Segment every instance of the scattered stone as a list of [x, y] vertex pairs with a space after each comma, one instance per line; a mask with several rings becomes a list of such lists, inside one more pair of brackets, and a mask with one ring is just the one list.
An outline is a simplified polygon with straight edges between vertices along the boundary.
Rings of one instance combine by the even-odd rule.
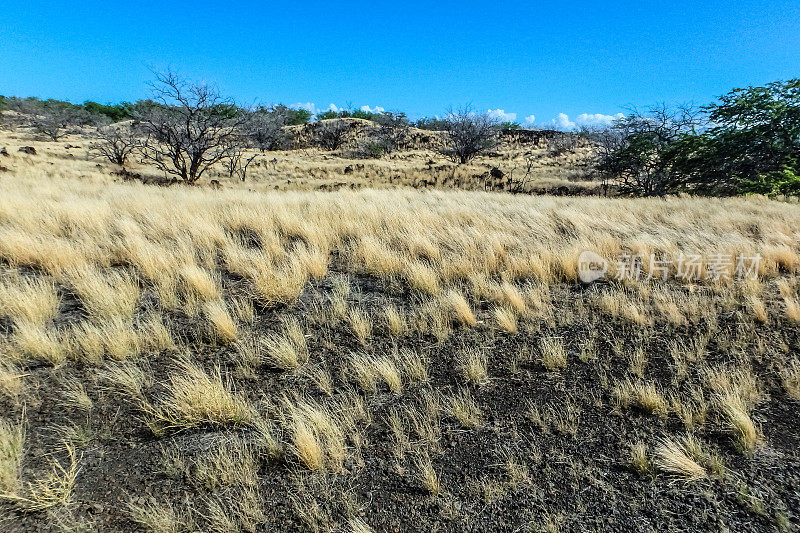
[[22, 146], [24, 147], [20, 147], [18, 151], [30, 155], [36, 155], [37, 153], [36, 149], [34, 147], [30, 146]]
[[210, 183], [210, 187], [214, 189], [218, 189], [223, 188], [218, 180], [211, 180]]
[[352, 174], [354, 170], [354, 169], [353, 165], [349, 165], [344, 168], [344, 174]]
[[6, 147], [2, 147], [0, 150], [0, 155], [7, 157], [10, 157], [10, 155]]

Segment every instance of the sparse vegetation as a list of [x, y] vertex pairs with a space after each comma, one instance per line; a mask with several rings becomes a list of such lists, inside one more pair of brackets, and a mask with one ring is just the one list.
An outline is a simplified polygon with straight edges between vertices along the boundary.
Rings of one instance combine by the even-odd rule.
[[[263, 109], [217, 108], [226, 129], [242, 114], [267, 121], [236, 127], [242, 156], [254, 158], [245, 185], [214, 163], [200, 175], [219, 180], [215, 187], [167, 185], [152, 162], [140, 162], [137, 151], [125, 161], [65, 157], [96, 142], [93, 126], [48, 143], [20, 125], [14, 133], [0, 132], [3, 165], [13, 169], [0, 175], [0, 514], [12, 530], [207, 531], [318, 530], [526, 530], [543, 525], [551, 530], [701, 529], [710, 523], [736, 531], [768, 531], [777, 523], [793, 528], [800, 500], [792, 489], [797, 425], [791, 415], [800, 400], [797, 315], [800, 262], [796, 203], [763, 198], [563, 198], [482, 191], [514, 165], [541, 164], [532, 184], [593, 148], [585, 137], [551, 142], [545, 134], [511, 127], [458, 166], [436, 157], [446, 133], [408, 127], [403, 116], [359, 111], [311, 123], [277, 105]], [[706, 279], [708, 260], [694, 280], [662, 279], [647, 259], [681, 254], [730, 255], [734, 274], [737, 255], [760, 256], [756, 280]], [[579, 255], [593, 249], [610, 264], [604, 282], [579, 282]], [[370, 133], [397, 134], [376, 159], [346, 159]], [[341, 145], [321, 152], [316, 134], [328, 122], [342, 128]], [[140, 117], [149, 107], [135, 104], [96, 111], [108, 119]], [[623, 279], [620, 253], [642, 258], [640, 279]], [[23, 141], [37, 146], [37, 155], [12, 150]]]

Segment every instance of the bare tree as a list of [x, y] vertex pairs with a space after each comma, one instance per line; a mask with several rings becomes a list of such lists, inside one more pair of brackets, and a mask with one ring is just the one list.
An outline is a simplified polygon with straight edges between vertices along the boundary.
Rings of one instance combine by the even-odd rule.
[[511, 171], [509, 192], [516, 194], [521, 194], [527, 192], [528, 185], [532, 178], [532, 174], [536, 161], [536, 157], [528, 157], [525, 161], [525, 170], [523, 176], [517, 180], [512, 176], [516, 170], [516, 168]]
[[260, 107], [252, 111], [249, 116], [245, 128], [247, 136], [254, 145], [262, 152], [270, 150], [277, 150], [285, 147], [287, 138], [283, 128], [289, 121], [288, 115], [284, 110], [283, 106], [271, 108]]
[[231, 143], [238, 139], [239, 130], [246, 120], [246, 115], [229, 99], [223, 98], [215, 87], [205, 84], [192, 83], [171, 72], [156, 73], [156, 80], [151, 84], [154, 98], [137, 117], [145, 137], [140, 146], [141, 155], [166, 174], [175, 176], [190, 184], [197, 182], [212, 166], [228, 157]]
[[409, 121], [405, 114], [400, 112], [383, 112], [375, 120], [379, 126], [376, 135], [378, 141], [386, 154], [390, 154], [400, 148], [407, 138], [409, 130]]
[[40, 110], [31, 114], [31, 124], [37, 132], [45, 135], [55, 142], [68, 134], [70, 129], [77, 126], [87, 125], [92, 123], [92, 117], [84, 110], [75, 106], [60, 103], [49, 105], [45, 102], [45, 106]]
[[90, 145], [90, 149], [100, 156], [105, 158], [112, 163], [124, 167], [129, 157], [138, 145], [138, 140], [134, 130], [129, 124], [118, 124], [98, 128], [96, 132], [96, 137], [100, 140]]
[[662, 103], [648, 107], [644, 112], [633, 107], [627, 116], [616, 121], [612, 127], [613, 133], [607, 136], [611, 150], [602, 156], [597, 168], [619, 182], [623, 191], [644, 196], [662, 196], [676, 189], [681, 178], [673, 171], [670, 154], [680, 139], [687, 135], [693, 135], [705, 125], [701, 110], [690, 104], [686, 104], [670, 107]]
[[595, 151], [595, 156], [593, 157], [592, 166], [597, 170], [600, 177], [604, 195], [608, 194], [610, 181], [616, 177], [605, 168], [617, 152], [622, 149], [625, 143], [625, 138], [623, 132], [613, 126], [584, 126], [579, 129], [577, 134], [587, 140], [589, 144]]
[[498, 121], [487, 113], [476, 113], [469, 104], [456, 110], [449, 110], [443, 122], [446, 139], [445, 147], [440, 152], [455, 162], [463, 164], [468, 162], [481, 153], [494, 147], [497, 141], [497, 131]]
[[568, 153], [574, 154], [579, 145], [579, 136], [570, 132], [559, 132], [559, 134], [553, 136], [548, 139], [547, 149], [548, 155], [555, 157]]
[[228, 140], [226, 149], [227, 155], [222, 161], [224, 167], [228, 173], [229, 178], [235, 177], [244, 182], [246, 179], [249, 165], [258, 157], [257, 153], [248, 157], [247, 152], [247, 144], [245, 139], [241, 139], [234, 136]]
[[338, 149], [345, 144], [350, 127], [348, 121], [341, 119], [333, 119], [319, 122], [315, 137], [316, 142], [325, 150], [333, 151]]

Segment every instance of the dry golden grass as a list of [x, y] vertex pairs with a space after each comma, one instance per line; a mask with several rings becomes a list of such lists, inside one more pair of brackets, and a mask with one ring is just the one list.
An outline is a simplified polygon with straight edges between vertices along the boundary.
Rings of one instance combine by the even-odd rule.
[[616, 385], [613, 391], [614, 399], [620, 407], [627, 408], [634, 406], [648, 413], [662, 415], [667, 415], [668, 404], [663, 395], [654, 384], [650, 383], [634, 382], [627, 380]]
[[412, 320], [413, 324], [411, 329], [431, 334], [440, 344], [448, 339], [453, 332], [451, 316], [446, 305], [444, 307], [442, 300], [438, 298], [432, 298], [423, 302], [415, 310]]
[[64, 405], [68, 408], [72, 408], [77, 410], [86, 412], [91, 410], [93, 406], [93, 402], [86, 391], [84, 384], [76, 379], [68, 379], [63, 385], [63, 389], [61, 393], [61, 397]]
[[21, 465], [23, 454], [24, 434], [21, 424], [15, 424], [5, 420], [0, 420], [0, 494], [5, 495], [16, 495], [20, 487]]
[[782, 373], [781, 381], [784, 389], [789, 397], [797, 401], [800, 401], [800, 362], [793, 360]]
[[429, 457], [427, 455], [417, 460], [416, 465], [419, 478], [426, 490], [435, 497], [441, 493], [442, 489], [439, 475], [435, 470]]
[[386, 326], [390, 334], [395, 337], [401, 337], [407, 330], [407, 323], [403, 314], [393, 305], [387, 305], [384, 310], [384, 319], [386, 323]]
[[475, 428], [479, 426], [482, 418], [482, 414], [481, 410], [468, 391], [462, 390], [449, 398], [449, 408], [450, 412], [455, 419], [465, 427], [470, 428]]
[[[22, 481], [18, 480], [14, 485], [14, 491], [0, 491], [0, 497], [9, 501], [27, 512], [40, 512], [53, 508], [66, 506], [70, 503], [78, 471], [78, 461], [75, 450], [69, 443], [63, 443], [68, 455], [68, 463], [65, 467], [57, 459], [49, 458], [49, 471], [43, 476], [27, 482], [22, 487]], [[22, 434], [11, 435], [12, 447], [18, 444], [21, 454]], [[9, 429], [0, 427], [0, 438], [9, 438], [5, 432]], [[15, 449], [5, 450], [0, 443], [0, 456], [9, 451], [14, 453]], [[10, 464], [4, 465], [0, 464], [0, 468], [10, 467]]]
[[506, 332], [512, 334], [517, 333], [518, 329], [517, 316], [516, 312], [512, 309], [507, 307], [496, 307], [494, 310], [494, 316], [498, 326], [499, 327]]
[[349, 520], [350, 533], [373, 533], [374, 530], [365, 522], [361, 518], [355, 517]]
[[67, 359], [68, 351], [56, 332], [45, 326], [25, 321], [16, 324], [14, 332], [11, 337], [11, 342], [17, 352], [16, 358], [43, 361], [55, 365], [59, 365]]
[[220, 300], [215, 300], [204, 303], [203, 310], [204, 314], [209, 323], [212, 335], [221, 342], [226, 344], [235, 342], [238, 336], [238, 328], [236, 323], [231, 316], [225, 303]]
[[299, 296], [308, 280], [308, 273], [304, 271], [300, 265], [289, 264], [281, 266], [278, 270], [271, 270], [263, 266], [253, 268], [248, 275], [252, 280], [256, 296], [261, 300], [269, 304], [294, 302]]
[[309, 355], [305, 337], [298, 321], [292, 318], [285, 321], [283, 334], [274, 334], [267, 337], [265, 341], [266, 349], [266, 353], [265, 358], [268, 363], [277, 368], [285, 370], [292, 370], [307, 362]]
[[542, 365], [547, 369], [552, 371], [566, 367], [567, 363], [567, 354], [562, 340], [558, 338], [542, 338], [540, 342], [540, 354]]
[[731, 391], [727, 391], [719, 396], [718, 400], [729, 425], [736, 436], [738, 442], [743, 449], [749, 451], [753, 450], [761, 440], [761, 435], [760, 431], [756, 426], [741, 396]]
[[[266, 302], [292, 302], [307, 282], [326, 273], [329, 252], [338, 251], [353, 272], [365, 271], [382, 278], [401, 278], [424, 293], [438, 294], [446, 283], [469, 279], [474, 294], [520, 313], [538, 305], [509, 281], [493, 282], [492, 277], [575, 280], [577, 255], [584, 249], [594, 249], [611, 259], [625, 247], [641, 246], [641, 235], [665, 253], [733, 251], [749, 254], [759, 253], [792, 272], [798, 271], [793, 227], [799, 207], [756, 199], [672, 199], [660, 203], [652, 200], [576, 199], [496, 195], [483, 193], [395, 191], [255, 193], [231, 189], [216, 192], [203, 188], [164, 188], [112, 183], [100, 177], [79, 181], [60, 182], [20, 171], [0, 201], [0, 258], [12, 265], [32, 266], [51, 273], [58, 282], [76, 282], [95, 314], [129, 315], [137, 297], [137, 278], [110, 268], [112, 258], [155, 286], [168, 306], [176, 305], [174, 293], [181, 287], [185, 295], [203, 301], [219, 298], [219, 278], [213, 270], [216, 247], [224, 251], [225, 261], [252, 283], [254, 295]], [[647, 322], [638, 302], [615, 295], [604, 303], [608, 312], [638, 323]], [[241, 246], [235, 235], [243, 228], [256, 228], [262, 247], [255, 252]], [[80, 238], [63, 238], [59, 229], [65, 219], [80, 228]], [[124, 290], [125, 297], [111, 302], [105, 296], [109, 285]], [[571, 220], [572, 227], [569, 239], [560, 233], [554, 220]], [[762, 275], [777, 275], [778, 269], [766, 260]], [[271, 217], [262, 217], [264, 202], [275, 207]], [[668, 305], [664, 310], [680, 323], [680, 314]], [[634, 211], [641, 215], [633, 219], [622, 214]], [[91, 273], [83, 280], [76, 272]], [[281, 242], [298, 237], [302, 242]]]
[[765, 304], [762, 299], [754, 295], [748, 296], [748, 304], [753, 315], [759, 322], [766, 323], [769, 318], [767, 310]]
[[98, 322], [111, 319], [121, 319], [130, 320], [134, 314], [134, 310], [140, 295], [139, 282], [127, 272], [101, 272], [94, 268], [84, 268], [69, 271], [66, 275], [69, 284], [73, 289], [85, 307], [91, 319]]
[[652, 466], [648, 457], [647, 445], [641, 442], [631, 444], [630, 448], [631, 460], [631, 465], [636, 472], [640, 475], [646, 475], [652, 470]]
[[404, 264], [402, 272], [405, 272], [408, 283], [412, 288], [431, 295], [435, 295], [439, 293], [440, 289], [440, 283], [438, 274], [430, 267], [423, 262], [413, 261], [409, 261]]
[[10, 362], [0, 360], [0, 394], [12, 399], [16, 398], [22, 390], [24, 374], [20, 373], [18, 369]]
[[457, 320], [463, 325], [472, 327], [476, 325], [477, 320], [464, 295], [458, 289], [449, 289], [444, 295], [444, 300]]
[[421, 368], [421, 362], [406, 353], [406, 359], [397, 361], [398, 357], [392, 357], [386, 356], [378, 357], [361, 354], [354, 354], [351, 358], [351, 367], [353, 375], [360, 388], [365, 392], [376, 393], [378, 381], [383, 381], [393, 393], [398, 394], [402, 392], [403, 386], [402, 377], [400, 369], [404, 363], [410, 365], [409, 372], [419, 379], [424, 377], [427, 373], [426, 369]]
[[381, 357], [374, 360], [373, 364], [375, 371], [382, 381], [384, 381], [392, 392], [396, 394], [400, 394], [403, 388], [401, 374], [395, 362], [390, 357]]
[[421, 384], [429, 380], [429, 361], [427, 357], [416, 351], [408, 349], [402, 349], [399, 353], [395, 355], [395, 359], [404, 376], [409, 384]]
[[[121, 319], [117, 318], [98, 323], [90, 322], [75, 323], [69, 332], [73, 358], [95, 364], [99, 364], [106, 355], [115, 360], [123, 360], [140, 352], [141, 347], [147, 343], [156, 343], [159, 339], [158, 332], [153, 332], [145, 328], [138, 331], [133, 328], [131, 323]], [[151, 336], [151, 332], [156, 334]]]
[[147, 531], [151, 533], [179, 533], [190, 526], [191, 522], [187, 516], [174, 508], [172, 504], [160, 504], [153, 502], [149, 502], [141, 505], [137, 504], [128, 504], [128, 512], [131, 519]]
[[26, 322], [32, 324], [43, 325], [57, 315], [60, 299], [57, 293], [55, 284], [50, 280], [39, 278], [22, 278], [14, 281], [9, 281], [0, 280], [0, 316], [6, 316], [14, 322]]
[[219, 367], [209, 375], [201, 367], [187, 359], [178, 360], [178, 373], [172, 378], [168, 396], [159, 407], [149, 409], [158, 424], [171, 428], [182, 428], [193, 427], [205, 424], [227, 425], [250, 424], [254, 417], [252, 408], [231, 389], [230, 385], [224, 382]]
[[666, 439], [659, 444], [655, 450], [655, 457], [654, 461], [657, 468], [667, 473], [678, 476], [687, 481], [696, 481], [707, 477], [708, 473], [704, 467], [699, 464], [694, 456], [693, 449], [695, 445], [691, 437], [686, 437], [680, 441], [670, 439]]
[[519, 314], [521, 314], [526, 311], [527, 307], [524, 297], [517, 287], [506, 281], [505, 281], [496, 289], [496, 293], [495, 297], [498, 302], [509, 307]]
[[285, 401], [285, 425], [289, 433], [291, 445], [291, 450], [296, 457], [304, 466], [313, 471], [329, 468], [335, 470], [340, 469], [345, 458], [346, 453], [344, 432], [341, 425], [341, 420], [330, 410], [323, 406], [310, 401]]
[[126, 398], [133, 400], [144, 398], [144, 391], [152, 385], [153, 379], [151, 374], [140, 366], [130, 362], [124, 363], [115, 363], [109, 364], [105, 369], [98, 371], [98, 376], [107, 389], [119, 394]]
[[144, 317], [139, 324], [138, 330], [139, 334], [138, 347], [141, 351], [159, 352], [174, 349], [176, 345], [171, 332], [165, 324], [161, 316], [154, 312], [144, 315]]
[[247, 486], [256, 485], [258, 466], [254, 451], [249, 447], [247, 443], [239, 439], [232, 439], [220, 445], [210, 452], [205, 454], [195, 462], [191, 473], [195, 480], [210, 490], [234, 485]]
[[487, 367], [488, 361], [486, 354], [476, 349], [468, 349], [460, 353], [457, 359], [459, 371], [467, 383], [475, 385], [484, 385], [488, 383], [489, 379]]
[[715, 394], [716, 403], [720, 412], [740, 447], [745, 451], [751, 451], [760, 443], [762, 438], [760, 429], [756, 425], [751, 416], [752, 409], [761, 398], [761, 394], [755, 377], [749, 369], [727, 369], [711, 371], [708, 376], [709, 383]]
[[348, 317], [352, 332], [362, 345], [366, 345], [372, 333], [372, 321], [370, 316], [358, 307], [350, 310]]
[[786, 315], [789, 320], [793, 323], [798, 324], [800, 323], [800, 302], [798, 302], [797, 298], [793, 298], [788, 296], [784, 297], [784, 301], [786, 309]]

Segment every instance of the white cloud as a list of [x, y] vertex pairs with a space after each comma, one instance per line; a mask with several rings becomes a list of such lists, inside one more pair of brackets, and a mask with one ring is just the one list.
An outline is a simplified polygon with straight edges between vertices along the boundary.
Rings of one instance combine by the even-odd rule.
[[332, 111], [337, 112], [341, 111], [341, 108], [338, 108], [335, 104], [331, 103], [325, 111]]
[[576, 124], [583, 126], [609, 126], [616, 120], [624, 117], [624, 113], [618, 113], [614, 115], [594, 114], [587, 114], [586, 113], [579, 115], [576, 119]]
[[570, 120], [567, 114], [559, 113], [555, 119], [551, 120], [551, 124], [557, 128], [560, 129], [570, 130], [576, 128], [576, 123]]
[[498, 109], [492, 110], [490, 108], [487, 112], [489, 116], [503, 122], [512, 122], [516, 120], [516, 113], [507, 113], [502, 109]]
[[312, 113], [312, 114], [316, 114], [317, 110], [316, 105], [311, 102], [304, 103], [296, 103], [288, 107], [296, 109], [304, 109]]
[[556, 129], [567, 130], [573, 130], [579, 127], [606, 127], [611, 125], [617, 119], [624, 117], [624, 114], [620, 113], [613, 115], [607, 115], [598, 113], [592, 114], [583, 113], [579, 115], [572, 121], [567, 114], [559, 113], [556, 118], [552, 119], [548, 124]]
[[531, 114], [533, 115], [526, 116], [524, 120], [524, 124], [529, 125], [533, 125], [535, 122], [535, 115]]
[[379, 106], [375, 106], [374, 109], [367, 105], [361, 106], [361, 111], [380, 114], [385, 112], [384, 108]]

